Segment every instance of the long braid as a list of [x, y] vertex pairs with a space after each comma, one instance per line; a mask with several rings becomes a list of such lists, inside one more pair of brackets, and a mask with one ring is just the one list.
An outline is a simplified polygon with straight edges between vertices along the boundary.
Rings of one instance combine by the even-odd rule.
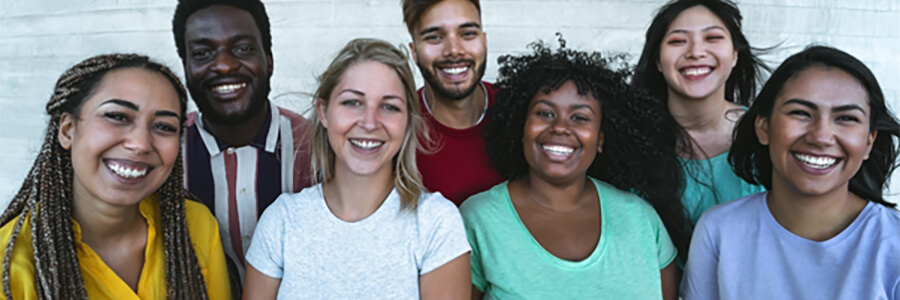
[[[182, 117], [186, 106], [186, 93], [180, 81], [168, 68], [152, 62], [145, 56], [129, 54], [114, 54], [93, 57], [81, 62], [65, 72], [59, 79], [46, 109], [50, 117], [42, 148], [20, 189], [0, 218], [0, 224], [5, 224], [19, 216], [7, 245], [2, 267], [4, 293], [8, 299], [12, 299], [10, 283], [10, 263], [15, 242], [26, 218], [30, 215], [36, 288], [39, 299], [88, 299], [78, 261], [73, 227], [72, 188], [74, 172], [69, 151], [63, 148], [57, 141], [61, 115], [67, 113], [77, 116], [82, 102], [87, 99], [107, 72], [116, 68], [134, 67], [160, 72], [169, 79], [180, 98]], [[185, 198], [192, 197], [182, 188], [182, 161], [179, 154], [169, 178], [158, 191], [163, 228], [167, 294], [167, 299], [207, 299], [205, 283], [188, 232], [184, 207]]]

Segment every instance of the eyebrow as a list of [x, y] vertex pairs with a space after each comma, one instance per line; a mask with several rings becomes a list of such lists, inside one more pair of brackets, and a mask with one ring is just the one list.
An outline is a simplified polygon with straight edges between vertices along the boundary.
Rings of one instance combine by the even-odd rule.
[[[717, 25], [713, 25], [700, 30], [704, 32], [716, 29], [727, 31], [726, 29], [721, 27]], [[666, 34], [666, 36], [667, 36], [674, 33], [687, 33], [690, 31], [683, 29], [675, 29]]]
[[[238, 34], [227, 39], [229, 43], [233, 43], [242, 40], [255, 40], [255, 36], [248, 34]], [[197, 38], [188, 41], [188, 44], [195, 45], [202, 45], [213, 44], [213, 40], [209, 38]]]
[[[121, 106], [136, 111], [140, 110], [139, 106], [129, 101], [120, 99], [111, 99], [99, 104], [102, 106], [108, 104], [113, 104]], [[155, 116], [166, 117], [170, 117], [181, 118], [178, 114], [172, 111], [166, 110], [159, 110], [154, 113]]]
[[[339, 92], [338, 95], [349, 92], [350, 93], [355, 94], [361, 96], [365, 96], [365, 93], [362, 92], [357, 90], [351, 89], [344, 89]], [[381, 99], [397, 99], [403, 101], [405, 100], [401, 97], [396, 95], [386, 95]]]
[[[435, 32], [440, 30], [440, 26], [434, 26], [423, 29], [419, 34], [420, 36]], [[467, 22], [462, 24], [457, 28], [473, 28], [480, 29], [481, 25], [476, 22]]]
[[[786, 101], [782, 106], [785, 106], [789, 104], [796, 104], [804, 106], [814, 110], [818, 110], [818, 105], [810, 101], [802, 99], [797, 98], [793, 98]], [[863, 115], [867, 115], [864, 109], [858, 105], [854, 104], [848, 104], [846, 105], [842, 105], [831, 108], [833, 112], [842, 112], [856, 110], [860, 111]]]

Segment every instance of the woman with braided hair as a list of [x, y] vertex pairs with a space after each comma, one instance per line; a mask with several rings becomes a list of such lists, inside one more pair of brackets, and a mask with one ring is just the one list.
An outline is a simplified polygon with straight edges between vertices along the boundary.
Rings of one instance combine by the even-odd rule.
[[58, 81], [46, 109], [50, 119], [40, 153], [20, 189], [0, 219], [0, 252], [3, 258], [3, 290], [2, 299], [229, 299], [230, 295], [223, 253], [216, 222], [204, 205], [184, 199], [191, 196], [183, 190], [180, 141], [186, 106], [186, 94], [179, 80], [168, 68], [151, 61], [146, 56], [116, 54], [97, 56], [84, 60], [65, 72]]

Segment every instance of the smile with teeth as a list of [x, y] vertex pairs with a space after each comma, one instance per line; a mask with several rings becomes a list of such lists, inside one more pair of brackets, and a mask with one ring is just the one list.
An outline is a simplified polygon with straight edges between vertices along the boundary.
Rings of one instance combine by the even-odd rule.
[[825, 156], [815, 156], [804, 154], [796, 153], [792, 155], [805, 165], [815, 169], [825, 169], [835, 164], [839, 159], [831, 157]]
[[685, 75], [691, 76], [695, 76], [704, 75], [710, 73], [713, 69], [709, 67], [698, 67], [696, 68], [687, 68], [682, 70], [681, 73]]
[[460, 74], [468, 70], [470, 68], [467, 66], [463, 66], [465, 67], [447, 68], [442, 68], [441, 71], [448, 74], [455, 75]]
[[552, 154], [557, 155], [567, 155], [571, 154], [574, 150], [574, 148], [566, 146], [558, 145], [542, 145], [542, 148], [546, 151]]
[[119, 176], [130, 179], [134, 178], [141, 177], [147, 174], [149, 168], [144, 167], [140, 168], [131, 168], [116, 164], [116, 163], [109, 162], [107, 165], [109, 169]]
[[364, 140], [350, 139], [351, 144], [360, 148], [368, 150], [371, 149], [376, 148], [384, 144], [384, 142], [382, 141], [372, 141]]
[[226, 84], [218, 85], [213, 87], [212, 90], [218, 93], [230, 93], [243, 88], [246, 86], [246, 83], [236, 83], [232, 84]]

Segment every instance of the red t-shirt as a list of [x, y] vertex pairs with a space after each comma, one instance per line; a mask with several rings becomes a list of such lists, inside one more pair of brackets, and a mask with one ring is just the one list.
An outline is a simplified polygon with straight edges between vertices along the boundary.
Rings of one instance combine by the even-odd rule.
[[[438, 143], [439, 151], [429, 155], [417, 152], [417, 162], [425, 187], [432, 192], [440, 192], [458, 206], [470, 196], [483, 191], [503, 181], [503, 179], [491, 165], [486, 149], [486, 143], [483, 136], [486, 128], [487, 117], [474, 126], [466, 129], [456, 129], [445, 126], [436, 120], [428, 111], [422, 99], [422, 89], [418, 89], [423, 119], [429, 124], [431, 138]], [[490, 83], [483, 82], [489, 107], [495, 102], [495, 91]]]

